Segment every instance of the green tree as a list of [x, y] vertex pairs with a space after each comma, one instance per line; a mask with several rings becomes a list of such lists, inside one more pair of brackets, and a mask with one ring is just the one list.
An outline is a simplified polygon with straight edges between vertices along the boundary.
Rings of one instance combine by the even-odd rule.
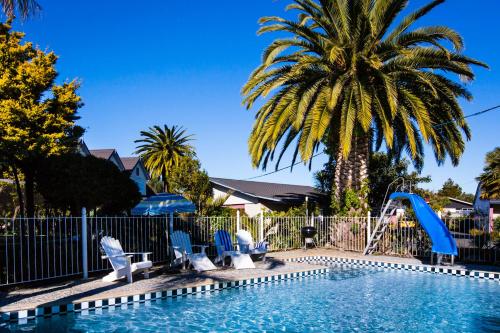
[[410, 172], [408, 171], [409, 161], [405, 159], [399, 160], [395, 160], [386, 154], [381, 152], [376, 152], [370, 157], [369, 170], [369, 184], [370, 189], [369, 198], [370, 207], [376, 210], [380, 209], [383, 203], [386, 193], [390, 194], [396, 190], [395, 186], [393, 186], [388, 189], [389, 185], [398, 179], [404, 180], [406, 185], [411, 185], [413, 191], [418, 191], [419, 185], [423, 183], [427, 183], [431, 182], [431, 176], [420, 176], [416, 171]]
[[462, 188], [450, 178], [448, 178], [443, 184], [441, 189], [439, 190], [437, 194], [441, 196], [448, 197], [459, 198], [462, 196], [463, 192]]
[[261, 18], [259, 34], [277, 32], [284, 36], [272, 42], [263, 53], [262, 63], [252, 74], [242, 90], [246, 107], [250, 110], [258, 98], [266, 99], [258, 111], [249, 140], [249, 151], [253, 165], [265, 169], [270, 161], [277, 157], [276, 168], [288, 147], [293, 146], [293, 162], [299, 157], [305, 163], [311, 160], [323, 141], [335, 160], [333, 195], [337, 201], [346, 189], [360, 191], [367, 178], [371, 143], [378, 150], [383, 144], [391, 155], [399, 156], [406, 151], [417, 168], [423, 167], [423, 142], [431, 144], [436, 159], [440, 165], [449, 155], [453, 165], [457, 165], [465, 147], [464, 138], [470, 139], [470, 131], [457, 100], [462, 97], [469, 100], [473, 97], [463, 84], [453, 81], [450, 74], [455, 74], [465, 81], [472, 81], [475, 77], [470, 65], [488, 66], [463, 54], [463, 39], [457, 32], [445, 26], [414, 27], [414, 23], [444, 1], [435, 0], [405, 17], [399, 18], [401, 11], [408, 5], [408, 0], [335, 0], [297, 0], [286, 9], [298, 11], [297, 19], [293, 20], [274, 16]]
[[446, 198], [450, 197], [469, 202], [472, 202], [474, 198], [474, 195], [469, 193], [465, 193], [462, 188], [461, 186], [456, 183], [450, 178], [443, 183], [442, 188], [435, 194], [437, 195]]
[[191, 153], [193, 148], [187, 143], [192, 140], [192, 135], [186, 135], [186, 131], [181, 127], [174, 126], [170, 127], [164, 124], [163, 128], [159, 126], [150, 127], [147, 131], [141, 131], [140, 134], [142, 138], [134, 142], [141, 144], [137, 148], [136, 153], [141, 155], [145, 163], [145, 165], [152, 177], [161, 177], [164, 187], [164, 192], [171, 193], [168, 180], [169, 172], [171, 168], [178, 165], [182, 157]]
[[482, 198], [487, 199], [500, 199], [500, 147], [496, 147], [493, 151], [487, 153], [485, 160], [485, 165], [483, 171], [477, 179], [481, 184], [482, 194]]
[[201, 210], [203, 205], [212, 195], [212, 189], [208, 175], [205, 170], [202, 170], [200, 161], [196, 157], [193, 152], [182, 158], [177, 166], [172, 166], [171, 171], [170, 169], [168, 180], [170, 188], [172, 192], [181, 194], [191, 201], [197, 206], [198, 210]]
[[99, 210], [99, 214], [120, 214], [131, 209], [141, 200], [141, 196], [135, 183], [128, 175], [118, 169], [112, 162], [91, 156], [82, 156], [78, 154], [67, 154], [47, 158], [40, 163], [36, 175], [37, 190], [42, 194], [49, 208], [63, 214], [69, 211], [74, 216], [78, 216], [83, 206], [90, 210]]
[[36, 14], [41, 8], [39, 4], [34, 0], [0, 0], [0, 4], [5, 15], [10, 18], [14, 17], [16, 12], [23, 18], [27, 18], [28, 16]]
[[26, 212], [28, 216], [34, 216], [34, 178], [36, 167], [40, 160], [48, 156], [61, 154], [74, 150], [84, 130], [75, 124], [78, 118], [77, 111], [82, 105], [81, 99], [77, 94], [78, 82], [72, 81], [59, 85], [55, 83], [57, 72], [55, 68], [57, 57], [53, 52], [45, 52], [35, 47], [29, 42], [22, 44], [24, 33], [11, 31], [10, 20], [5, 24], [0, 25], [0, 154], [17, 176], [17, 170], [21, 171], [24, 177], [25, 185]]

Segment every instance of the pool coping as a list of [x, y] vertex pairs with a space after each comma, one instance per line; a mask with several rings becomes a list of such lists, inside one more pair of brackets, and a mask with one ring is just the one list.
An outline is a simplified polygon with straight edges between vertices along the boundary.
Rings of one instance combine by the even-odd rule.
[[426, 273], [441, 274], [478, 279], [491, 280], [498, 282], [500, 282], [500, 272], [485, 271], [479, 270], [471, 270], [462, 268], [458, 268], [421, 264], [387, 262], [379, 260], [365, 259], [358, 259], [341, 257], [327, 256], [304, 256], [300, 257], [285, 258], [284, 261], [293, 262], [299, 262], [320, 265], [328, 265], [336, 263], [343, 263], [352, 264], [360, 266], [387, 268], [399, 270], [403, 270], [416, 271]]
[[266, 276], [220, 282], [205, 283], [189, 287], [177, 288], [173, 288], [162, 290], [135, 294], [127, 296], [113, 297], [93, 300], [46, 306], [40, 306], [32, 308], [5, 312], [0, 312], [0, 324], [11, 323], [25, 324], [38, 318], [47, 318], [56, 315], [65, 315], [71, 313], [83, 313], [103, 309], [136, 305], [142, 303], [159, 301], [163, 299], [183, 297], [191, 295], [228, 289], [244, 287], [280, 281], [305, 278], [329, 273], [329, 268], [316, 268], [306, 269], [300, 271], [268, 275]]

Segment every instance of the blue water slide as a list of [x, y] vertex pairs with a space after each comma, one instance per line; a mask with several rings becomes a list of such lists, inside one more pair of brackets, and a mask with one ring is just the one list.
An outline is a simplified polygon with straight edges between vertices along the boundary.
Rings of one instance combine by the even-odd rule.
[[444, 223], [424, 200], [424, 199], [416, 194], [400, 192], [395, 192], [390, 195], [390, 200], [406, 199], [410, 202], [417, 218], [420, 224], [429, 236], [432, 242], [432, 252], [442, 254], [453, 255], [457, 256], [457, 248], [455, 240]]

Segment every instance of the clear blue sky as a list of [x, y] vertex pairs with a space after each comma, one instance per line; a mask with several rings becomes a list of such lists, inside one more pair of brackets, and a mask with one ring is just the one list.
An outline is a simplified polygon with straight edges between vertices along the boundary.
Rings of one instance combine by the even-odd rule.
[[[15, 28], [26, 32], [28, 40], [33, 41], [43, 49], [53, 50], [60, 56], [58, 67], [61, 81], [78, 77], [82, 82], [80, 93], [85, 103], [80, 113], [82, 118], [80, 124], [86, 128], [85, 140], [90, 148], [116, 148], [121, 156], [132, 154], [139, 131], [155, 124], [183, 125], [196, 136], [195, 147], [203, 166], [211, 176], [241, 179], [257, 175], [263, 171], [252, 169], [247, 152], [247, 138], [251, 128], [255, 111], [246, 111], [241, 104], [240, 90], [249, 74], [259, 63], [263, 48], [272, 40], [272, 36], [256, 36], [258, 18], [267, 15], [282, 15], [288, 0], [263, 0], [175, 1], [171, 0], [129, 1], [69, 1], [39, 0], [43, 8], [41, 16], [24, 23], [16, 23]], [[491, 70], [477, 69], [477, 80], [469, 86], [475, 98], [472, 103], [462, 102], [466, 115], [500, 103], [500, 27], [498, 20], [500, 1], [494, 0], [463, 1], [449, 0], [423, 20], [423, 24], [446, 25], [456, 29], [465, 38], [466, 54], [490, 64]], [[476, 185], [474, 179], [481, 171], [485, 153], [500, 144], [500, 112], [496, 111], [470, 120], [473, 136], [458, 167], [452, 167], [450, 163], [438, 167], [429, 148], [423, 173], [432, 175], [433, 181], [428, 187], [437, 190], [448, 177], [452, 177], [467, 191], [474, 192]], [[300, 165], [293, 172], [283, 171], [259, 180], [312, 185], [312, 173]], [[319, 158], [313, 162], [313, 171], [321, 168], [324, 158]], [[428, 1], [412, 0], [410, 10]]]

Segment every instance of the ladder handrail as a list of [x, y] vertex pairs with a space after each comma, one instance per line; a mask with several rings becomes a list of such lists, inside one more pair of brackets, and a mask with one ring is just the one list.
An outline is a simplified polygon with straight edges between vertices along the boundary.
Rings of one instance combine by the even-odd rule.
[[383, 216], [382, 212], [382, 208], [383, 208], [388, 194], [389, 190], [392, 185], [400, 180], [402, 180], [402, 188], [404, 191], [405, 179], [404, 177], [399, 177], [394, 180], [394, 181], [389, 184], [386, 190], [380, 211], [381, 212], [381, 216]]
[[374, 228], [372, 233], [369, 237], [367, 245], [364, 250], [363, 254], [366, 255], [369, 249], [370, 245], [371, 245], [380, 226], [386, 215], [388, 208], [389, 210], [390, 204], [394, 201], [391, 199], [390, 198], [385, 206], [383, 211], [381, 215], [377, 221], [377, 223]]

